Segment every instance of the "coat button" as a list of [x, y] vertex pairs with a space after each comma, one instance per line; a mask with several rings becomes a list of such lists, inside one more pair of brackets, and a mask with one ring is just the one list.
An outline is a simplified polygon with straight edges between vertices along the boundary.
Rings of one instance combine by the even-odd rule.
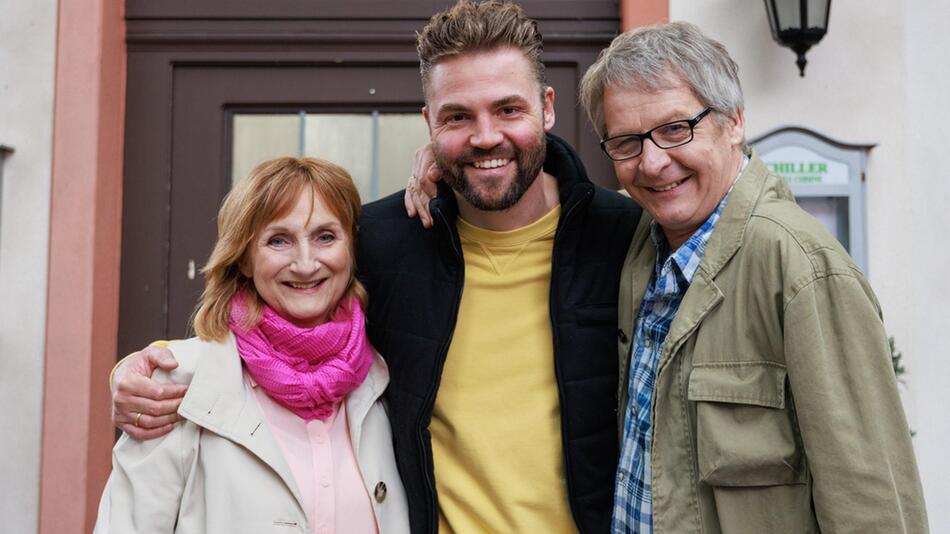
[[380, 482], [376, 485], [374, 493], [375, 499], [378, 503], [382, 503], [386, 499], [387, 488], [385, 482]]
[[626, 344], [628, 340], [627, 336], [625, 333], [622, 329], [618, 329], [618, 337], [621, 343], [622, 343]]

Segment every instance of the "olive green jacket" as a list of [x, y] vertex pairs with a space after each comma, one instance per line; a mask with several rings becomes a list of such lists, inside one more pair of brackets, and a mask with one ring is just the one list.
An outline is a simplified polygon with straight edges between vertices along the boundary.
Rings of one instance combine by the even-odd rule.
[[[927, 533], [927, 519], [910, 434], [900, 400], [878, 302], [862, 274], [836, 240], [795, 204], [787, 185], [754, 155], [735, 185], [709, 241], [701, 263], [672, 324], [659, 362], [653, 399], [652, 486], [655, 533]], [[627, 256], [621, 283], [619, 311], [620, 418], [627, 401], [629, 364], [634, 324], [654, 266], [656, 250], [649, 236], [650, 219], [644, 214]]]

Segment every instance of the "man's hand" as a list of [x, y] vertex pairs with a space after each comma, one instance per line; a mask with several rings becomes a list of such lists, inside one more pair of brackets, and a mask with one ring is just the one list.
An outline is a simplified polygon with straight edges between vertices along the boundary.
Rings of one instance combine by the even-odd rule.
[[436, 184], [441, 178], [439, 171], [435, 164], [431, 142], [417, 149], [414, 157], [413, 168], [405, 193], [404, 200], [407, 212], [410, 218], [414, 217], [418, 214], [420, 220], [425, 228], [432, 228], [433, 221], [428, 206], [430, 199], [436, 195], [437, 189]]
[[171, 431], [175, 422], [181, 420], [176, 411], [187, 389], [187, 385], [160, 383], [151, 379], [153, 372], [159, 368], [169, 372], [179, 365], [167, 348], [149, 347], [125, 359], [116, 371], [112, 388], [113, 407], [112, 412], [113, 424], [134, 438], [144, 440], [159, 437]]

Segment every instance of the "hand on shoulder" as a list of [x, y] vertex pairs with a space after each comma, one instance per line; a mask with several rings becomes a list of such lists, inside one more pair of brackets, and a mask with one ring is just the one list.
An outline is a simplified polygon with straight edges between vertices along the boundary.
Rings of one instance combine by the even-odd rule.
[[170, 351], [166, 347], [150, 346], [127, 357], [116, 368], [112, 384], [112, 420], [114, 425], [134, 438], [141, 440], [157, 438], [171, 431], [175, 422], [181, 420], [176, 411], [187, 389], [187, 385], [159, 382], [151, 377], [156, 370], [171, 371], [179, 365]]

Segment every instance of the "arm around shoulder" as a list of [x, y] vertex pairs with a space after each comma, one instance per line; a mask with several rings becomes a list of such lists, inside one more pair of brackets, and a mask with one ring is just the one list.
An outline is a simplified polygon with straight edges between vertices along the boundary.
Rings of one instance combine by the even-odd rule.
[[112, 389], [112, 417], [114, 425], [118, 428], [138, 439], [150, 439], [158, 437], [170, 431], [174, 423], [179, 419], [176, 412], [182, 397], [187, 389], [187, 381], [174, 381], [153, 379], [153, 373], [174, 373], [179, 364], [165, 342], [158, 342], [139, 352], [129, 355], [120, 362], [113, 371], [115, 382], [110, 378], [110, 385]]

